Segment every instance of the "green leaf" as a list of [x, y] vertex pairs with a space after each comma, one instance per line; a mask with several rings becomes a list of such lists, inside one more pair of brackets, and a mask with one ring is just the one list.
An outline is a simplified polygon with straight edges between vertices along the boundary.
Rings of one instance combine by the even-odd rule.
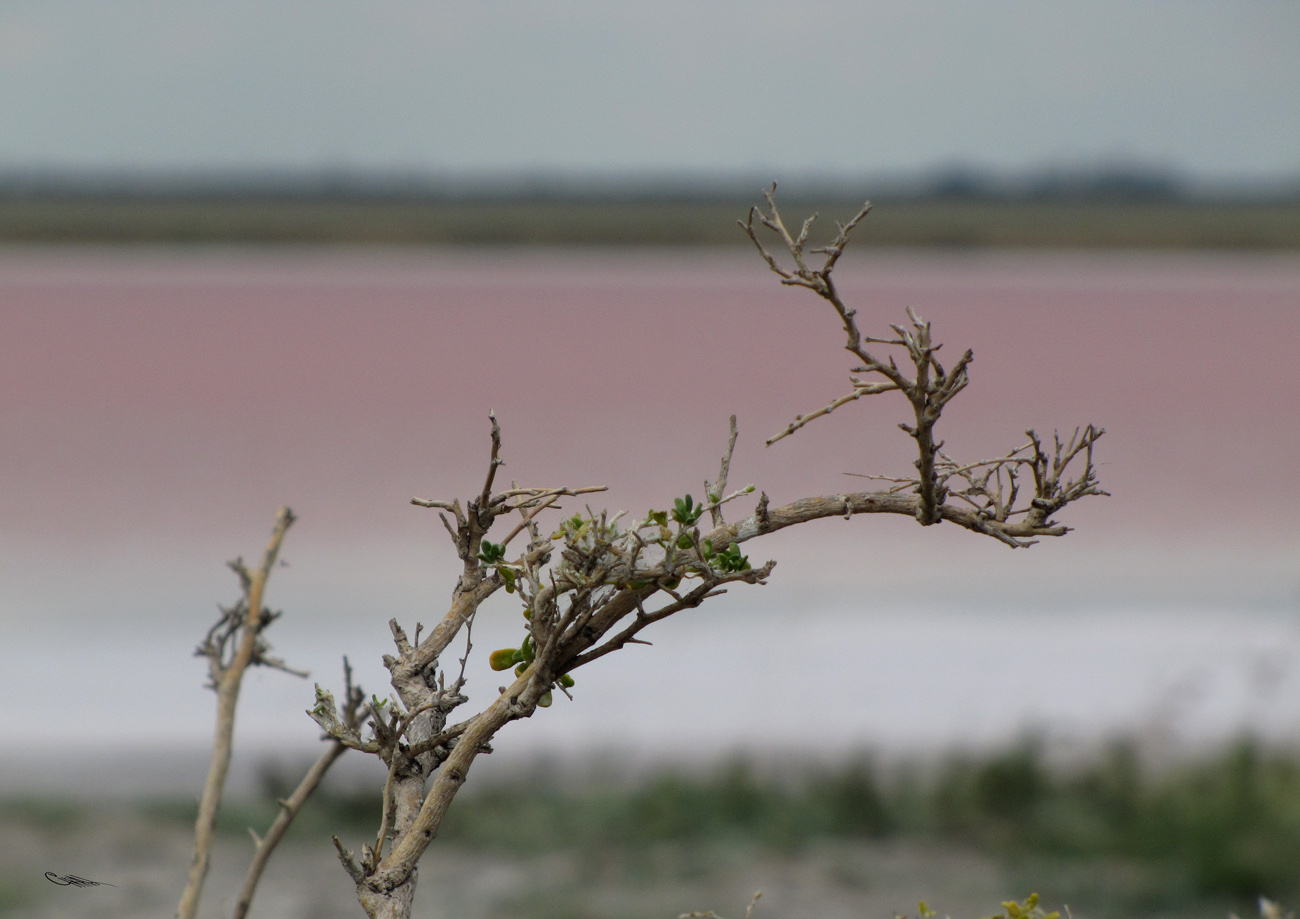
[[673, 520], [684, 526], [693, 525], [700, 517], [704, 509], [703, 505], [695, 506], [693, 497], [689, 494], [682, 498], [675, 499], [673, 515]]
[[518, 649], [512, 648], [506, 648], [495, 651], [490, 655], [489, 664], [494, 671], [501, 671], [509, 668], [518, 659], [514, 656], [519, 654]]
[[711, 563], [720, 571], [727, 572], [738, 572], [747, 570], [751, 567], [748, 558], [740, 553], [738, 544], [732, 542], [723, 552], [716, 555], [711, 559]]
[[504, 544], [495, 544], [485, 539], [481, 541], [478, 557], [485, 565], [492, 565], [498, 563], [503, 559], [506, 551]]

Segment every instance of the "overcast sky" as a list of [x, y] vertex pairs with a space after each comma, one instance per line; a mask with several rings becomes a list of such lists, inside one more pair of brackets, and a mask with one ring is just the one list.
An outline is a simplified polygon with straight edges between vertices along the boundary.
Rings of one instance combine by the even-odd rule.
[[129, 170], [325, 169], [342, 171], [397, 170], [442, 174], [761, 174], [766, 177], [895, 175], [964, 166], [1008, 172], [1121, 164], [1175, 169], [1197, 180], [1267, 181], [1300, 175], [1300, 3], [1207, 0], [1058, 2], [766, 0], [617, 3], [592, 0], [342, 3], [298, 0], [190, 2], [8, 0], [0, 12], [0, 169]]

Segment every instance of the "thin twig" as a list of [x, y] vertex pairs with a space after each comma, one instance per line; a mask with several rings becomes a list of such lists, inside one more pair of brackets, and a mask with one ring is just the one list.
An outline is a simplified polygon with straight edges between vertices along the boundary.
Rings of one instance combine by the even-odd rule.
[[195, 849], [187, 881], [177, 908], [176, 919], [191, 919], [196, 913], [208, 867], [217, 811], [220, 805], [231, 757], [235, 712], [242, 678], [253, 658], [259, 632], [263, 626], [263, 595], [283, 539], [295, 518], [289, 507], [282, 507], [278, 513], [271, 537], [260, 567], [254, 572], [249, 572], [241, 565], [236, 569], [245, 590], [245, 613], [240, 641], [233, 658], [217, 679], [218, 711], [211, 764], [201, 800], [195, 827]]
[[726, 490], [731, 461], [738, 435], [737, 416], [733, 414], [730, 418], [729, 427], [729, 436], [727, 449], [721, 460], [718, 478], [715, 483], [704, 481], [706, 493], [709, 497], [709, 509], [713, 526], [717, 527], [723, 523], [723, 515], [721, 509], [721, 499]]
[[[233, 919], [245, 919], [261, 876], [269, 859], [306, 801], [318, 787], [332, 764], [347, 751], [348, 747], [338, 740], [332, 740], [328, 747], [313, 764], [288, 799], [282, 800], [279, 812], [265, 836], [260, 838], [255, 835], [256, 849], [238, 896]], [[353, 685], [349, 659], [343, 658], [346, 692], [345, 720], [355, 728], [359, 725], [359, 710], [364, 697], [361, 687]]]

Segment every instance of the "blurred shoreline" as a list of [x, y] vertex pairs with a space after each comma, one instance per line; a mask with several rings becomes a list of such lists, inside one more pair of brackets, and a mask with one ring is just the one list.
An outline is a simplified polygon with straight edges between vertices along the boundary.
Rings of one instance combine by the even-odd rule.
[[[423, 245], [743, 246], [749, 241], [735, 222], [762, 200], [763, 183], [673, 187], [502, 184], [502, 188], [273, 181], [28, 181], [0, 175], [0, 243], [212, 244], [217, 243]], [[919, 188], [875, 184], [783, 187], [777, 198], [790, 219], [821, 213], [812, 240], [834, 233], [834, 220], [847, 221], [870, 196], [874, 211], [858, 233], [873, 245], [956, 249], [1015, 248], [1292, 250], [1300, 248], [1300, 193], [1290, 188], [1186, 192], [1176, 184], [1138, 177], [1113, 177], [1010, 186], [958, 178]]]

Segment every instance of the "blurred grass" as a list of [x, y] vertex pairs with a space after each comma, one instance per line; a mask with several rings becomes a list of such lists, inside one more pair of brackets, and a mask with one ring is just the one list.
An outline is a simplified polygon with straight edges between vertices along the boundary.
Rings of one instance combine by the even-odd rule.
[[1144, 768], [1133, 744], [1115, 744], [1098, 760], [1079, 769], [1056, 772], [1046, 767], [1040, 747], [1028, 744], [985, 761], [954, 761], [942, 772], [927, 800], [931, 810], [920, 828], [1020, 857], [1041, 856], [1070, 859], [1122, 858], [1187, 885], [1189, 894], [1251, 899], [1263, 892], [1292, 899], [1300, 889], [1300, 764], [1294, 752], [1270, 750], [1253, 741], [1242, 741], [1216, 756], [1159, 770]]
[[30, 904], [34, 898], [32, 891], [25, 885], [15, 880], [0, 877], [0, 913], [7, 912]]
[[[632, 782], [567, 776], [554, 766], [522, 773], [514, 780], [466, 787], [438, 833], [443, 845], [522, 855], [571, 850], [587, 860], [649, 865], [669, 846], [676, 855], [703, 864], [719, 851], [746, 850], [798, 854], [829, 840], [896, 840], [966, 848], [999, 857], [1022, 883], [1062, 900], [1127, 909], [1175, 909], [1186, 904], [1213, 902], [1245, 909], [1259, 894], [1295, 901], [1300, 893], [1300, 754], [1245, 740], [1205, 757], [1160, 767], [1146, 765], [1136, 743], [1118, 741], [1085, 762], [1051, 763], [1043, 744], [1030, 740], [990, 755], [951, 757], [939, 764], [883, 767], [867, 756], [836, 766], [763, 771], [740, 759], [700, 772], [664, 770]], [[380, 811], [377, 795], [322, 791], [302, 814], [296, 836], [374, 833]], [[265, 825], [275, 815], [271, 800], [288, 792], [291, 777], [269, 768], [263, 772], [266, 800], [223, 813], [221, 827], [232, 832]]]
[[1145, 767], [1133, 743], [1117, 743], [1086, 764], [1050, 765], [1041, 745], [1031, 741], [987, 757], [954, 757], [936, 768], [913, 767], [885, 770], [865, 758], [834, 768], [799, 770], [795, 780], [763, 775], [741, 760], [706, 773], [663, 772], [635, 785], [588, 788], [535, 779], [468, 791], [447, 816], [440, 838], [460, 845], [526, 851], [564, 845], [594, 850], [611, 844], [640, 849], [666, 842], [682, 845], [723, 841], [793, 852], [825, 839], [930, 838], [995, 852], [1008, 859], [1123, 860], [1186, 884], [1188, 894], [1253, 898], [1261, 892], [1294, 898], [1300, 891], [1300, 758], [1292, 751], [1270, 750], [1248, 739], [1212, 756], [1163, 768]]
[[[1010, 880], [1010, 889], [1039, 890], [1047, 900], [1088, 906], [1088, 914], [1151, 916], [1249, 914], [1258, 895], [1296, 903], [1300, 890], [1300, 753], [1245, 740], [1195, 759], [1151, 766], [1136, 743], [1118, 741], [1087, 759], [1058, 763], [1043, 743], [1030, 740], [991, 754], [954, 756], [938, 763], [883, 766], [866, 755], [835, 766], [765, 769], [740, 759], [697, 771], [666, 769], [633, 777], [590, 771], [587, 775], [543, 762], [506, 780], [469, 784], [443, 823], [437, 845], [486, 854], [539, 859], [563, 855], [582, 867], [581, 874], [644, 883], [723, 873], [740, 861], [772, 857], [791, 864], [847, 843], [943, 852], [969, 852], [996, 859]], [[352, 793], [326, 787], [305, 807], [289, 839], [317, 843], [335, 833], [353, 846], [373, 837], [381, 810], [377, 792]], [[262, 798], [228, 803], [220, 815], [219, 831], [244, 837], [249, 826], [264, 832], [297, 775], [280, 765], [262, 769]], [[69, 832], [87, 817], [68, 805], [28, 800], [3, 803], [0, 818]], [[194, 803], [154, 802], [144, 806], [152, 819], [179, 826], [193, 823]]]
[[[761, 196], [757, 188], [752, 198], [729, 200], [636, 200], [492, 199], [480, 201], [410, 199], [230, 197], [0, 197], [0, 243], [287, 243], [469, 245], [748, 245], [736, 223]], [[881, 201], [859, 233], [874, 245], [946, 247], [1110, 247], [1176, 249], [1300, 249], [1300, 203], [1172, 200], [999, 200], [953, 199]], [[781, 204], [791, 218], [819, 210], [830, 228], [832, 219], [848, 219], [860, 205], [860, 200], [789, 200]]]
[[[1119, 741], [1086, 762], [1050, 764], [1044, 745], [1031, 740], [991, 755], [953, 757], [938, 765], [883, 768], [867, 757], [837, 766], [764, 774], [741, 759], [702, 773], [665, 771], [631, 785], [575, 783], [553, 773], [468, 790], [451, 810], [439, 835], [445, 844], [526, 854], [567, 847], [594, 857], [614, 849], [642, 859], [665, 846], [699, 857], [718, 848], [775, 851], [795, 856], [828, 840], [896, 840], [966, 848], [995, 856], [1013, 870], [1020, 886], [1042, 890], [1057, 900], [1145, 912], [1216, 903], [1246, 911], [1260, 894], [1295, 902], [1300, 888], [1300, 755], [1244, 740], [1212, 755], [1163, 767], [1146, 766], [1136, 744]], [[373, 800], [352, 812], [372, 829], [379, 805]]]
[[82, 804], [78, 802], [65, 801], [43, 797], [15, 797], [0, 801], [0, 819], [37, 826], [60, 833], [75, 831], [89, 819], [90, 815]]

